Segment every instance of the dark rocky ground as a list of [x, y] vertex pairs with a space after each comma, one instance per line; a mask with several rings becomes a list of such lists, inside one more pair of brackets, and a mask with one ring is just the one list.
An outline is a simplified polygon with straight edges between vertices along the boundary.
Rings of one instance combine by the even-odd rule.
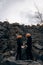
[[[19, 23], [13, 23], [13, 24], [11, 24], [8, 21], [4, 21], [3, 23], [2, 22], [0, 22], [0, 65], [17, 65], [18, 62], [18, 65], [37, 65], [37, 64], [40, 65], [41, 64], [42, 65], [42, 61], [43, 61], [43, 25], [39, 25], [38, 23], [36, 27], [35, 25], [30, 26], [30, 25], [21, 25]], [[32, 34], [32, 43], [33, 45], [32, 45], [32, 53], [33, 53], [34, 59], [35, 61], [32, 61], [30, 62], [30, 61], [24, 61], [24, 60], [27, 60], [25, 59], [25, 49], [22, 49], [22, 51], [23, 53], [22, 53], [22, 57], [24, 58], [20, 61], [21, 60], [17, 61], [15, 60], [15, 57], [16, 57], [16, 48], [17, 48], [17, 44], [16, 44], [16, 36], [17, 34], [22, 34], [23, 35], [23, 45], [26, 41], [25, 35], [26, 33], [31, 33]], [[5, 60], [4, 62], [3, 60]], [[24, 63], [24, 64], [21, 64]], [[26, 63], [28, 63], [26, 64]], [[24, 52], [23, 51], [24, 51]], [[13, 60], [13, 61], [12, 61]], [[20, 64], [19, 64], [20, 63]], [[36, 64], [35, 64], [36, 63]], [[38, 63], [39, 63], [39, 64]]]

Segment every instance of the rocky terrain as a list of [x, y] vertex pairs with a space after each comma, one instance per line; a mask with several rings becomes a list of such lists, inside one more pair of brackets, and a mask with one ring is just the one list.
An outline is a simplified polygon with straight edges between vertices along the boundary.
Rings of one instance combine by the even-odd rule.
[[[26, 41], [25, 35], [26, 33], [31, 33], [32, 34], [32, 44], [33, 44], [33, 47], [32, 47], [32, 52], [35, 59], [35, 60], [40, 60], [41, 63], [43, 61], [43, 24], [42, 25], [37, 24], [36, 26], [35, 25], [30, 26], [30, 25], [25, 25], [23, 24], [21, 25], [19, 23], [13, 23], [13, 24], [10, 24], [8, 21], [4, 21], [3, 23], [0, 21], [0, 64], [1, 64], [1, 62], [5, 62], [5, 61], [3, 61], [3, 59], [8, 58], [10, 59], [11, 56], [12, 58], [16, 56], [16, 48], [17, 48], [17, 44], [16, 44], [16, 35], [21, 34], [23, 35], [23, 43], [25, 43]], [[2, 63], [3, 65], [7, 65], [7, 64]], [[8, 62], [12, 62], [12, 61], [8, 60]], [[23, 61], [18, 61], [18, 64], [19, 62], [23, 62]], [[24, 54], [23, 59], [24, 59], [25, 54]], [[17, 61], [15, 61], [15, 63], [17, 63]], [[14, 65], [16, 65], [16, 64], [14, 64]], [[24, 61], [27, 62], [27, 61]], [[34, 61], [32, 62], [33, 63]], [[23, 65], [22, 63], [20, 65], [22, 64]], [[24, 52], [25, 53], [25, 51]], [[25, 60], [27, 60], [25, 59]], [[27, 64], [28, 65], [28, 63]], [[14, 63], [14, 62], [13, 62]], [[13, 64], [12, 64], [13, 65]], [[31, 64], [30, 64], [31, 65]], [[34, 65], [35, 65], [35, 64]], [[40, 64], [39, 65], [40, 65]]]

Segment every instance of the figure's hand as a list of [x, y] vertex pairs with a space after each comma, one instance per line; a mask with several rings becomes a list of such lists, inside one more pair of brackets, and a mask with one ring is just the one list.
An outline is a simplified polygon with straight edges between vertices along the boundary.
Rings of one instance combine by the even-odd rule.
[[29, 46], [26, 45], [22, 45], [24, 46], [21, 46], [21, 48], [25, 48]]
[[21, 48], [25, 48], [24, 44], [22, 47], [21, 45]]

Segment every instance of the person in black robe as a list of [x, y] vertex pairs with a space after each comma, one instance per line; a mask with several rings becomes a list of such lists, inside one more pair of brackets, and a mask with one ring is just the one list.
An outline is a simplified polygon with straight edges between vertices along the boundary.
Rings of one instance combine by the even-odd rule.
[[26, 56], [27, 60], [30, 60], [28, 59], [33, 60], [32, 49], [32, 38], [30, 33], [29, 33], [27, 34], [26, 35], [27, 41], [26, 46], [27, 44], [26, 52]]

